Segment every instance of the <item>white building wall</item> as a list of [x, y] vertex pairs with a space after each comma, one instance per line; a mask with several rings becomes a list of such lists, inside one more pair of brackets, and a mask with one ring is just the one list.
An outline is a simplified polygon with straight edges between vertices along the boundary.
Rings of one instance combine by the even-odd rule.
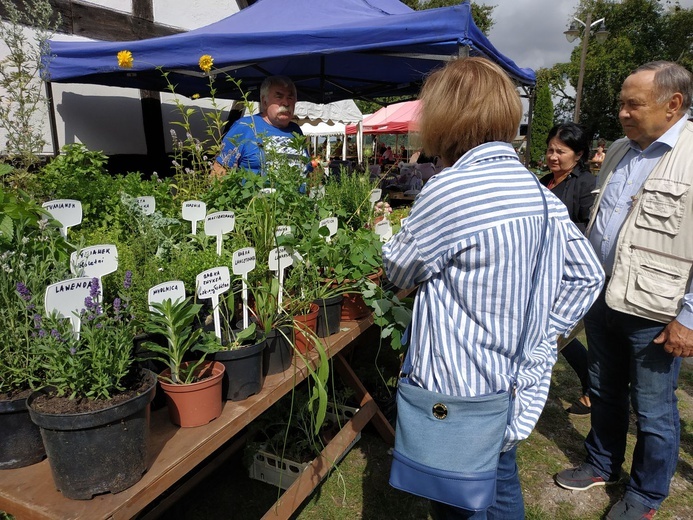
[[[90, 149], [103, 151], [106, 155], [125, 154], [146, 154], [146, 148], [139, 90], [95, 85], [52, 83], [59, 149], [66, 144], [82, 143]], [[153, 0], [155, 22], [189, 30], [204, 26], [231, 15], [239, 10], [235, 0]], [[169, 124], [176, 119], [177, 110], [170, 100], [171, 94], [161, 93], [166, 149], [171, 152], [172, 140], [169, 129], [173, 128], [180, 134], [180, 127]], [[48, 112], [43, 110], [36, 126], [41, 126], [46, 144], [43, 151], [47, 154], [52, 154], [53, 150]], [[131, 13], [131, 0], [102, 0], [89, 3], [124, 12]], [[190, 100], [184, 97], [179, 97], [187, 104], [198, 107], [208, 107], [210, 102], [203, 100]], [[84, 42], [85, 38], [70, 35], [58, 34], [53, 39]], [[200, 122], [194, 122], [195, 135], [203, 135], [204, 128]], [[4, 152], [6, 140], [4, 133], [0, 129], [0, 154]], [[0, 42], [0, 58], [7, 55], [7, 48]]]

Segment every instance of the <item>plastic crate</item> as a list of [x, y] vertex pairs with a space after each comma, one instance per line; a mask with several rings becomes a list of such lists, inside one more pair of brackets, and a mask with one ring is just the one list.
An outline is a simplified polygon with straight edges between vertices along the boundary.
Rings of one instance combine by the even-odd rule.
[[[286, 459], [282, 459], [278, 456], [260, 449], [253, 455], [253, 462], [249, 470], [249, 477], [284, 489], [289, 488], [301, 474], [310, 464], [310, 462], [301, 463]], [[343, 406], [335, 406], [329, 402], [326, 416], [326, 420], [337, 421], [337, 410], [340, 416], [340, 422], [342, 426], [354, 416], [358, 408]], [[360, 431], [355, 438], [335, 462], [339, 463], [361, 437]]]

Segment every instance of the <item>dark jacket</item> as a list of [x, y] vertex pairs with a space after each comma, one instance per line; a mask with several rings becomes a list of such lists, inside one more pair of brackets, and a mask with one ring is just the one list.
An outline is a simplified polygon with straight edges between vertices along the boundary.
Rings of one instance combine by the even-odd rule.
[[[571, 219], [584, 234], [590, 215], [590, 211], [595, 199], [595, 194], [592, 193], [596, 186], [596, 177], [587, 169], [578, 164], [563, 182], [551, 189], [552, 193], [558, 197], [566, 206]], [[548, 186], [553, 177], [553, 172], [541, 177], [540, 181], [544, 186]]]

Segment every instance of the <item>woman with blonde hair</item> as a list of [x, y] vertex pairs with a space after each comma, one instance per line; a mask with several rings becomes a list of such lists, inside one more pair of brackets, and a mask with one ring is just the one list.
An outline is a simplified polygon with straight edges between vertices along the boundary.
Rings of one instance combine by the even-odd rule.
[[[482, 57], [455, 60], [426, 79], [421, 94], [420, 132], [425, 154], [440, 157], [445, 168], [426, 182], [402, 228], [382, 249], [387, 278], [402, 289], [418, 285], [401, 385], [407, 384], [450, 396], [479, 396], [509, 391], [513, 396], [497, 469], [495, 502], [486, 509], [475, 511], [431, 501], [435, 519], [480, 518], [523, 519], [524, 509], [516, 461], [516, 445], [531, 433], [547, 400], [558, 335], [567, 335], [595, 300], [603, 283], [604, 274], [588, 241], [571, 221], [564, 206], [520, 162], [511, 144], [521, 121], [522, 107], [515, 85], [499, 66]], [[425, 442], [430, 430], [423, 424], [398, 423], [398, 428], [419, 429], [423, 442], [433, 450], [434, 441]], [[464, 449], [471, 439], [459, 439], [452, 436], [443, 443], [452, 453]]]

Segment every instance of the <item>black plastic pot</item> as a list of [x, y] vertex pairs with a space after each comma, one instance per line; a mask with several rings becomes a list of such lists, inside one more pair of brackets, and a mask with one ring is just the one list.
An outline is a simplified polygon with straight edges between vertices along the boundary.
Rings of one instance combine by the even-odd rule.
[[343, 297], [341, 294], [330, 298], [313, 300], [319, 307], [319, 311], [317, 325], [317, 336], [323, 338], [339, 332]]
[[26, 405], [27, 397], [23, 397], [10, 400], [0, 400], [0, 451], [0, 469], [13, 469], [27, 466], [40, 462], [46, 455], [39, 427], [32, 422]]
[[117, 493], [126, 489], [138, 482], [146, 470], [150, 419], [150, 406], [156, 387], [156, 374], [146, 370], [148, 386], [146, 391], [131, 399], [98, 411], [74, 414], [49, 414], [36, 411], [32, 406], [33, 401], [44, 391], [33, 393], [26, 401], [32, 421], [39, 426], [56, 487], [67, 498], [84, 500], [105, 492]]
[[291, 326], [286, 326], [279, 329], [272, 329], [267, 337], [267, 345], [264, 351], [264, 374], [267, 375], [282, 373], [290, 367], [293, 359], [293, 348], [291, 343], [292, 331]]
[[231, 401], [241, 401], [259, 392], [264, 385], [263, 352], [268, 344], [264, 337], [258, 343], [231, 350], [217, 352], [213, 354], [213, 359], [225, 365], [225, 372], [222, 384], [222, 396]]

